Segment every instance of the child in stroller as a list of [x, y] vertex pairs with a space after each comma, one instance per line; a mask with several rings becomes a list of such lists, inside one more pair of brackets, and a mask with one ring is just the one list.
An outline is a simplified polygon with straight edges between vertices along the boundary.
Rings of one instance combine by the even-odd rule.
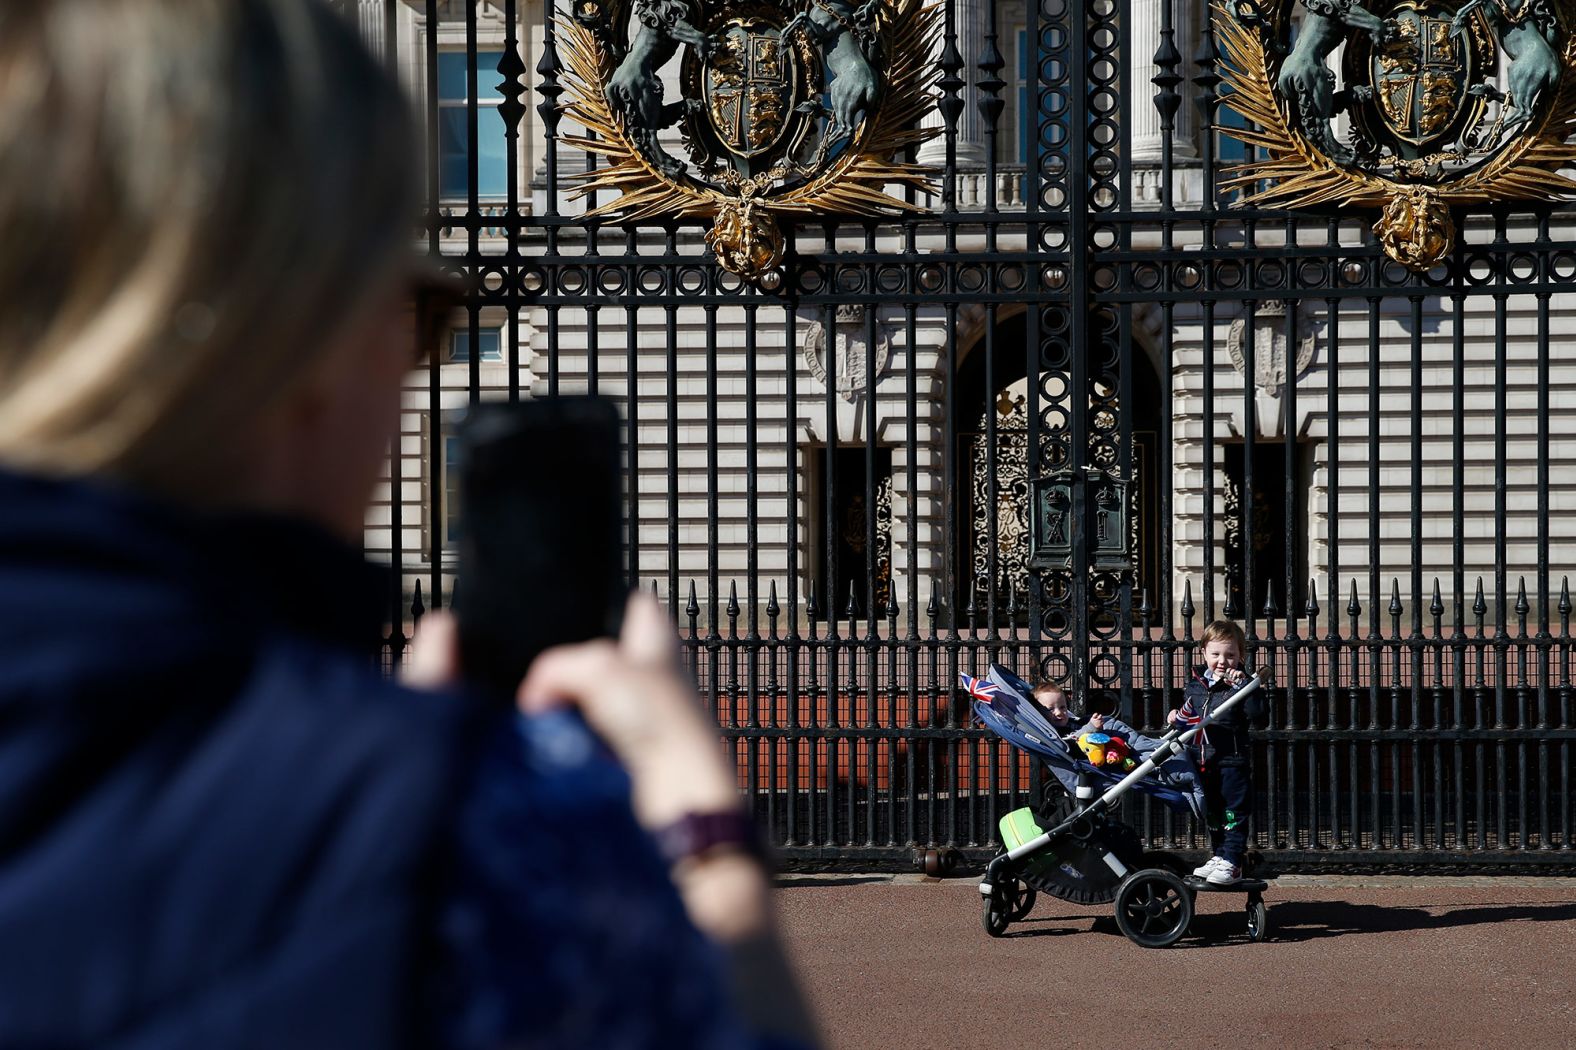
[[[1108, 711], [1115, 711], [1118, 699], [1107, 690], [1089, 690], [1084, 706], [1088, 716], [1082, 721], [1074, 717], [1068, 705], [1065, 690], [1054, 682], [1043, 681], [1032, 689], [1031, 696], [1063, 740], [1075, 743], [1074, 756], [1080, 751], [1091, 760], [1113, 747], [1103, 737], [1117, 742], [1115, 746], [1127, 757], [1126, 763], [1110, 762], [1126, 773], [1156, 752], [1164, 740], [1142, 734]], [[1094, 797], [1094, 786], [1086, 782], [1074, 782], [1069, 792], [1065, 779], [1046, 775], [1038, 814], [1046, 827], [1071, 814], [1072, 809]], [[1203, 791], [1192, 763], [1180, 756], [1174, 756], [1160, 763], [1156, 773], [1156, 781], [1191, 796], [1190, 810], [1196, 814], [1204, 813]], [[1042, 768], [1048, 774], [1055, 770], [1049, 763], [1043, 763]]]
[[[1144, 737], [1110, 717], [1102, 718], [1101, 730], [1120, 728], [1145, 758], [1132, 772], [1089, 762], [1031, 698], [1032, 687], [1003, 667], [993, 665], [985, 677], [960, 676], [981, 722], [998, 735], [1041, 760], [1063, 792], [1065, 817], [1039, 822], [1030, 807], [1011, 812], [999, 822], [1007, 852], [992, 860], [980, 885], [985, 929], [993, 936], [1003, 936], [1010, 922], [1027, 916], [1037, 889], [1078, 904], [1115, 903], [1118, 927], [1134, 942], [1149, 947], [1169, 946], [1185, 934], [1193, 916], [1193, 895], [1203, 889], [1222, 889], [1199, 880], [1183, 882], [1184, 864], [1172, 855], [1145, 851], [1135, 831], [1111, 815], [1116, 803], [1129, 789], [1148, 795], [1176, 811], [1204, 818], [1204, 802], [1197, 776], [1182, 751], [1199, 729], [1179, 727], [1160, 739]], [[1251, 940], [1262, 940], [1267, 934], [1267, 912], [1260, 894], [1266, 883], [1243, 879], [1229, 888], [1248, 893], [1248, 930]], [[1259, 688], [1256, 676], [1214, 710], [1226, 711]]]

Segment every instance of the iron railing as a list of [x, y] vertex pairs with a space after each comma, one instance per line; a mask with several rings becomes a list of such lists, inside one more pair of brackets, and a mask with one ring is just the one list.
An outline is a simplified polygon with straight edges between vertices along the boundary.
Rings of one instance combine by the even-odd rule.
[[[1156, 0], [1158, 38], [1135, 40], [1135, 22], [1115, 0], [1037, 0], [1022, 26], [1001, 26], [1000, 0], [946, 0], [934, 211], [892, 220], [810, 220], [793, 229], [782, 289], [765, 294], [716, 266], [694, 221], [587, 219], [568, 191], [596, 158], [562, 147], [563, 72], [553, 20], [538, 4], [347, 3], [419, 85], [432, 152], [426, 244], [472, 282], [461, 327], [500, 328], [501, 362], [433, 363], [407, 400], [407, 425], [368, 547], [402, 569], [390, 611], [389, 653], [399, 660], [413, 619], [449, 592], [440, 416], [457, 401], [597, 390], [621, 400], [630, 429], [628, 574], [669, 602], [697, 680], [738, 758], [741, 784], [787, 859], [807, 865], [907, 865], [918, 848], [990, 852], [998, 818], [1037, 789], [1028, 762], [971, 723], [956, 677], [996, 662], [1085, 691], [1111, 690], [1131, 722], [1154, 728], [1177, 703], [1204, 623], [1221, 615], [1244, 623], [1255, 663], [1274, 672], [1268, 727], [1258, 734], [1256, 846], [1282, 867], [1572, 868], [1570, 566], [1576, 507], [1553, 466], [1576, 440], [1569, 344], [1553, 336], [1576, 272], [1576, 217], [1566, 210], [1493, 208], [1457, 218], [1461, 241], [1447, 263], [1418, 275], [1385, 258], [1360, 214], [1245, 211], [1211, 188], [1225, 162], [1207, 129], [1184, 166], [1175, 139], [1182, 106], [1214, 120], [1220, 82], [1210, 26], [1177, 40], [1178, 0]], [[501, 77], [507, 199], [478, 200], [479, 150], [468, 152], [468, 195], [439, 195], [439, 53], [501, 51], [497, 70], [466, 65], [468, 143], [479, 141], [478, 89]], [[1086, 536], [1066, 563], [1031, 565], [1027, 535], [1036, 481], [1064, 471], [1075, 516], [1123, 480], [1131, 571], [1099, 564]], [[1009, 30], [1026, 34], [1033, 157], [1002, 164], [1003, 62], [999, 42]], [[1123, 812], [1156, 845], [1199, 847], [1195, 831], [1166, 811], [1131, 801]], [[1152, 106], [1161, 117], [1160, 163], [1134, 164], [1130, 128]], [[971, 104], [983, 129], [983, 161], [959, 164], [960, 128]], [[1121, 71], [1154, 48], [1154, 86], [1127, 83]]]

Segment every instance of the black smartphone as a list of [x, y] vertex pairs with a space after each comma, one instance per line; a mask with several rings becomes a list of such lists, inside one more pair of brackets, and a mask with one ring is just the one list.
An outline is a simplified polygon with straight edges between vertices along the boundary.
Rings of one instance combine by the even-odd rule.
[[620, 420], [614, 404], [602, 398], [564, 397], [508, 403], [481, 403], [467, 410], [455, 423], [460, 565], [453, 606], [459, 622], [461, 670], [466, 680], [500, 698], [512, 698], [532, 659], [551, 646], [617, 635], [627, 595], [620, 554], [622, 525]]

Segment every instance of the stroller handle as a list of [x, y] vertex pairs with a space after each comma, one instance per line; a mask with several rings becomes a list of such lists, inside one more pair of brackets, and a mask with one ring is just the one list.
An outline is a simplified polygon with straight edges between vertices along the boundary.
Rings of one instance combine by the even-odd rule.
[[1164, 743], [1179, 741], [1184, 744], [1190, 742], [1194, 735], [1227, 710], [1233, 707], [1262, 686], [1273, 684], [1267, 672], [1255, 672], [1241, 687], [1196, 724], [1186, 727], [1178, 725], [1171, 729], [1161, 738]]
[[1184, 746], [1220, 714], [1233, 707], [1261, 687], [1260, 675], [1256, 674], [1216, 708], [1212, 710], [1198, 723], [1184, 730], [1180, 727], [1174, 729], [1163, 738], [1160, 746], [1143, 762], [1105, 792], [1090, 808], [1098, 807], [1108, 809], [1135, 784], [1144, 779], [1160, 764], [1172, 756], [1181, 752]]

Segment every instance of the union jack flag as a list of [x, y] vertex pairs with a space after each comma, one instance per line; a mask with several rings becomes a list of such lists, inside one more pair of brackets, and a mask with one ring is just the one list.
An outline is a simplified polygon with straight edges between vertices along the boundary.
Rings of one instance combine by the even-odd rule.
[[1002, 694], [1002, 690], [987, 678], [983, 677], [974, 677], [967, 674], [960, 673], [960, 680], [966, 692], [978, 700], [990, 703]]

